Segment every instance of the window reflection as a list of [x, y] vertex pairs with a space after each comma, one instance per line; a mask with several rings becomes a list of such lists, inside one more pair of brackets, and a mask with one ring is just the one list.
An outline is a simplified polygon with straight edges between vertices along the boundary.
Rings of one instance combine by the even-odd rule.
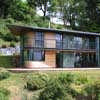
[[45, 51], [41, 50], [29, 49], [31, 48], [27, 49], [25, 49], [24, 52], [24, 60], [31, 61], [44, 61], [44, 52]]
[[62, 49], [62, 34], [58, 33], [56, 35], [56, 45], [57, 49]]
[[95, 53], [76, 53], [75, 56], [75, 67], [90, 67], [88, 66], [92, 67], [96, 66], [96, 57]]
[[62, 37], [62, 34], [57, 33], [56, 36], [56, 46], [58, 50], [59, 48], [62, 49], [60, 48], [65, 49], [95, 49], [95, 38], [89, 37], [82, 37], [76, 36], [65, 34], [64, 33]]
[[44, 45], [44, 37], [43, 32], [36, 32], [35, 35], [35, 47], [41, 47], [41, 49]]

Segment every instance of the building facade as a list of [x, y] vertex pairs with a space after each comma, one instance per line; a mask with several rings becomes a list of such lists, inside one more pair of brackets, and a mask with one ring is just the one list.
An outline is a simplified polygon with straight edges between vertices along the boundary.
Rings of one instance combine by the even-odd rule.
[[60, 30], [44, 28], [38, 28], [22, 26], [10, 25], [9, 24], [9, 28], [13, 34], [21, 36], [20, 37], [20, 50], [21, 48], [20, 54], [20, 58], [21, 66], [23, 66], [29, 68], [75, 68], [80, 67], [78, 68], [89, 67], [99, 67], [100, 65], [100, 35], [96, 33], [84, 32], [80, 31], [64, 30]]

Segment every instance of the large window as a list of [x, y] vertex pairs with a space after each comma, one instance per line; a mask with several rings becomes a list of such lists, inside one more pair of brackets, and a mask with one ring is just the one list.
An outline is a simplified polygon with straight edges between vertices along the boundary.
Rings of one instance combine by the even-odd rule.
[[43, 32], [36, 32], [35, 35], [35, 47], [41, 47], [41, 49], [44, 45], [44, 36]]
[[33, 60], [36, 61], [43, 61], [44, 59], [44, 51], [40, 50], [34, 50], [33, 57], [34, 55]]
[[95, 49], [95, 38], [87, 37], [82, 37], [71, 35], [63, 34], [63, 49]]
[[96, 54], [94, 53], [76, 53], [75, 56], [75, 67], [95, 67], [96, 65]]
[[56, 33], [56, 45], [57, 49], [62, 49], [62, 34], [58, 33]]
[[43, 50], [33, 49], [25, 49], [24, 52], [24, 60], [29, 61], [44, 61], [45, 57], [44, 56], [44, 51]]
[[[44, 50], [41, 50], [42, 47], [43, 49], [44, 43], [44, 37], [43, 32], [35, 32], [35, 37], [33, 34], [32, 37], [27, 37], [28, 39], [27, 44], [29, 41], [29, 45], [30, 43], [31, 45], [27, 47], [24, 47], [24, 60], [27, 61], [44, 61]], [[34, 47], [34, 48], [33, 49], [33, 47]]]
[[77, 49], [81, 49], [82, 47], [82, 38], [80, 37], [74, 37], [73, 44], [73, 48]]
[[96, 47], [96, 39], [92, 38], [89, 38], [89, 43], [90, 49], [95, 49]]

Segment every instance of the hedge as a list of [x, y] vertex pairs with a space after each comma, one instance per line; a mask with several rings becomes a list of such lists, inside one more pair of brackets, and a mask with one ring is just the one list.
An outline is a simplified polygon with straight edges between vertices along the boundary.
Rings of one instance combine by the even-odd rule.
[[16, 67], [18, 64], [18, 62], [16, 62], [16, 57], [14, 56], [0, 56], [0, 67], [9, 68]]

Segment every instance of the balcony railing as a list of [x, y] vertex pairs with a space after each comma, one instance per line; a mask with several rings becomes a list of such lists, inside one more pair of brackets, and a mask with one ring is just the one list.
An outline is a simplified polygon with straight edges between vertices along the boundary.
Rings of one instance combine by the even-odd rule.
[[86, 50], [91, 50], [89, 49], [94, 50], [95, 50], [95, 43], [93, 42], [85, 43], [77, 42], [73, 41], [75, 42], [71, 41], [67, 42], [69, 41], [62, 41], [60, 42], [59, 40], [59, 42], [55, 39], [47, 39], [41, 40], [29, 39], [26, 41], [24, 41], [24, 47], [40, 48], [47, 49], [52, 49], [63, 50], [70, 49], [74, 49], [78, 50], [76, 49], [81, 50], [79, 49]]

